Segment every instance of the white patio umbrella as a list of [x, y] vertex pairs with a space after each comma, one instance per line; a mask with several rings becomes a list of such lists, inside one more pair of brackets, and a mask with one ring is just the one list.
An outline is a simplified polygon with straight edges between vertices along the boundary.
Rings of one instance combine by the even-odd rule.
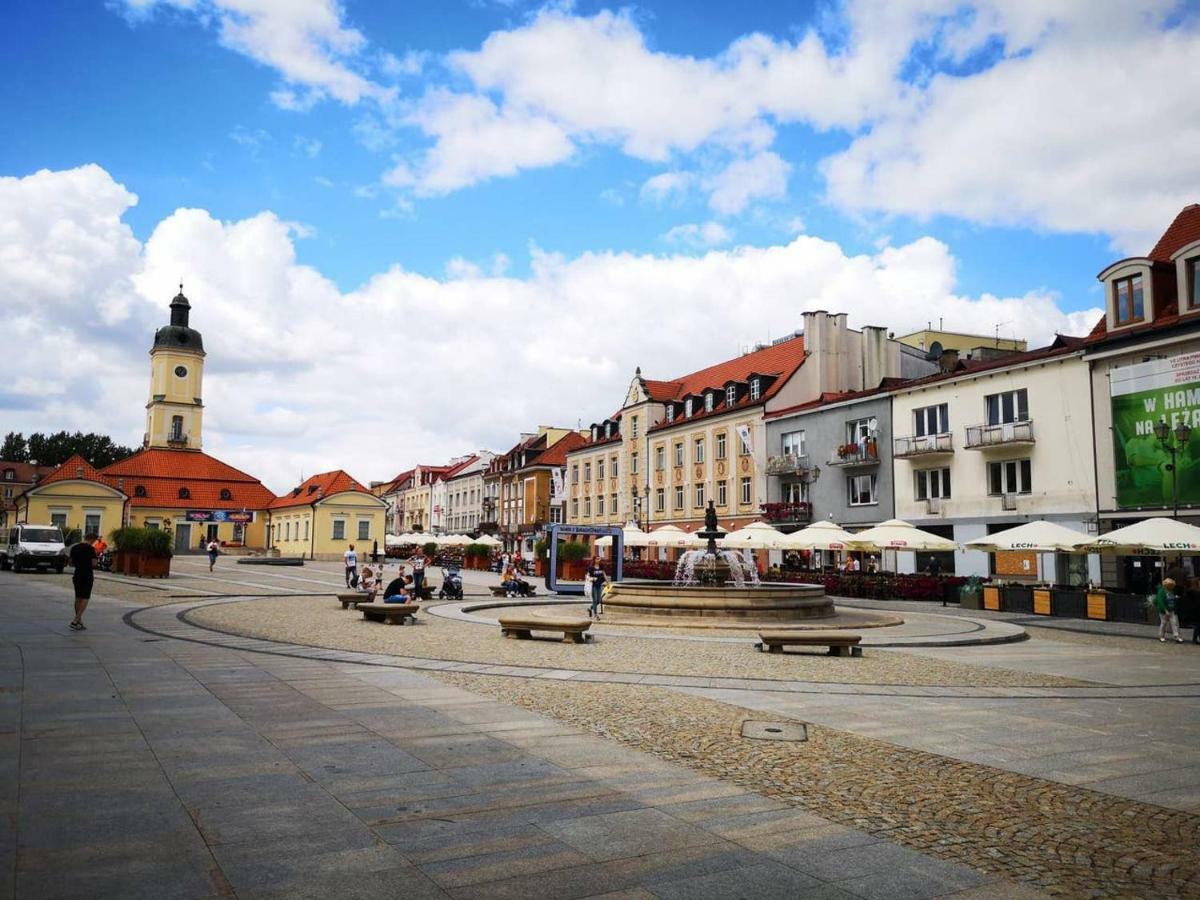
[[705, 541], [688, 532], [673, 525], [664, 525], [649, 532], [650, 544], [658, 546], [685, 548], [693, 548], [703, 546]]
[[1176, 553], [1200, 553], [1200, 528], [1171, 518], [1157, 517], [1118, 529], [1098, 537], [1090, 538], [1085, 545], [1079, 547], [1076, 552], [1124, 553], [1134, 555], [1168, 555]]
[[881, 550], [889, 549], [901, 551], [952, 551], [958, 549], [958, 544], [954, 541], [919, 529], [910, 523], [899, 519], [888, 520], [873, 528], [853, 534], [853, 549], [870, 548]]
[[1041, 520], [1027, 523], [999, 532], [965, 542], [964, 547], [988, 552], [1009, 551], [1057, 552], [1079, 552], [1075, 548], [1092, 540], [1090, 536], [1053, 522]]
[[472, 542], [474, 543], [491, 547], [498, 547], [503, 545], [503, 542], [488, 534], [482, 534]]
[[716, 541], [719, 546], [726, 549], [784, 549], [783, 543], [785, 536], [776, 529], [766, 523], [755, 522], [727, 534]]
[[395, 545], [418, 544], [422, 544], [427, 542], [431, 539], [430, 535], [419, 533], [412, 532], [399, 535], [395, 537]]
[[[624, 547], [647, 547], [650, 543], [650, 535], [634, 525], [627, 525], [622, 528]], [[595, 543], [596, 548], [610, 548], [613, 543], [614, 538], [610, 535], [599, 538]]]
[[443, 535], [438, 537], [437, 542], [440, 546], [464, 546], [473, 542], [468, 536], [460, 534]]
[[813, 550], [838, 551], [847, 549], [855, 541], [856, 536], [830, 521], [818, 521], [797, 532], [782, 535], [783, 549], [792, 550]]

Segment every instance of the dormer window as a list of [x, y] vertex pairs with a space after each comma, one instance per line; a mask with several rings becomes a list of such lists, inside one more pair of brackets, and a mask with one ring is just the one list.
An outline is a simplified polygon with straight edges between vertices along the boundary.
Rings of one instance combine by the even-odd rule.
[[593, 425], [591, 431], [591, 437], [593, 442], [597, 440], [599, 432], [598, 426]]
[[185, 487], [179, 489], [178, 494], [178, 499], [190, 499], [190, 490]]
[[690, 418], [693, 413], [693, 402], [692, 398], [688, 398], [685, 400], [684, 415], [686, 418]]
[[1200, 254], [1184, 260], [1184, 295], [1186, 299], [1186, 308], [1191, 309], [1200, 309]]
[[145, 486], [141, 485], [136, 485], [134, 491], [134, 496], [139, 498], [143, 498], [147, 496], [147, 492]]
[[1141, 274], [1136, 274], [1126, 278], [1113, 280], [1113, 295], [1115, 307], [1115, 317], [1117, 324], [1122, 325], [1140, 321], [1144, 318], [1144, 299], [1143, 278]]
[[750, 399], [754, 401], [758, 400], [761, 395], [761, 380], [758, 378], [753, 378], [750, 382]]
[[4, 480], [11, 481], [15, 479], [15, 472], [12, 468], [4, 470]]
[[673, 404], [666, 404], [666, 419], [669, 421], [674, 418], [674, 411], [675, 409]]
[[219, 499], [227, 501], [232, 499], [232, 495], [230, 489], [221, 489], [219, 495]]
[[737, 397], [737, 390], [736, 385], [728, 385], [725, 390], [725, 401], [727, 406], [731, 406], [735, 405]]
[[609, 439], [612, 435], [612, 422], [605, 422], [605, 437]]
[[705, 412], [711, 412], [714, 407], [714, 394], [708, 391], [705, 395]]

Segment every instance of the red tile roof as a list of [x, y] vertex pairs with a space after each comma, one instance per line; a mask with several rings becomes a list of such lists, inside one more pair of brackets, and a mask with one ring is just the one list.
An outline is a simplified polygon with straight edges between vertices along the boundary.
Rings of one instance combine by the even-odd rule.
[[[134, 507], [151, 507], [207, 509], [250, 510], [267, 508], [276, 497], [259, 480], [201, 451], [152, 448], [142, 450], [99, 471], [100, 479], [128, 495]], [[180, 489], [186, 489], [189, 496], [179, 497]], [[229, 498], [222, 498], [222, 491], [228, 491]]]
[[68, 480], [75, 480], [79, 479], [104, 483], [101, 478], [98, 470], [79, 454], [74, 454], [50, 474], [40, 480], [37, 486], [40, 487], [47, 484]]
[[1148, 255], [1150, 259], [1163, 262], [1170, 262], [1171, 256], [1181, 248], [1200, 239], [1200, 204], [1191, 204], [1181, 210]]
[[35, 476], [44, 477], [55, 471], [56, 467], [51, 465], [35, 465], [27, 462], [5, 461], [0, 461], [0, 473], [7, 469], [12, 469], [14, 473], [13, 479], [7, 483], [31, 483], [35, 480]]
[[568, 453], [581, 447], [588, 443], [587, 439], [577, 432], [571, 431], [545, 451], [534, 461], [532, 465], [545, 466], [561, 466], [566, 464]]
[[459, 474], [471, 465], [478, 460], [478, 455], [472, 454], [463, 461], [448, 468], [444, 474], [443, 479], [447, 480]]
[[348, 492], [360, 492], [370, 494], [370, 492], [356, 481], [343, 470], [336, 470], [312, 476], [295, 489], [270, 503], [270, 508], [275, 509], [311, 505], [319, 500], [337, 493]]
[[745, 382], [753, 374], [779, 376], [775, 384], [780, 387], [802, 364], [805, 357], [803, 334], [694, 372], [671, 381], [646, 381], [647, 390], [651, 392], [653, 399], [663, 402], [680, 399], [688, 394], [698, 394], [706, 388], [721, 388], [730, 381]]

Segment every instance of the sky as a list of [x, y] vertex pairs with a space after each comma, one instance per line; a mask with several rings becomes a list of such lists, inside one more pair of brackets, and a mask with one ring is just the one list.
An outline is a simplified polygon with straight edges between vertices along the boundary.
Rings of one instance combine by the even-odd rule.
[[503, 451], [538, 424], [585, 425], [614, 412], [637, 366], [650, 378], [673, 378], [797, 329], [805, 308], [849, 313], [851, 326], [884, 325], [900, 334], [942, 321], [947, 328], [1047, 342], [1057, 333], [1085, 334], [1100, 316], [1097, 272], [1116, 259], [1145, 253], [1183, 205], [1200, 201], [1200, 3], [1169, 0], [851, 0], [813, 3], [593, 2], [301, 0], [82, 0], [73, 4], [10, 3], [0, 15], [0, 118], [0, 332], [8, 375], [0, 389], [0, 431], [97, 430], [137, 446], [143, 433], [150, 339], [182, 281], [207, 350], [204, 448], [283, 492], [311, 473], [342, 467], [364, 482], [482, 448]]

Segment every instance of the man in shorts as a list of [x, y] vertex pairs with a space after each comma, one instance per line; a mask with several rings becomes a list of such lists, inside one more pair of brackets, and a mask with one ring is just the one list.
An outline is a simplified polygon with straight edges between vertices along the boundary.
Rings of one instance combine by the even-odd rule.
[[69, 553], [69, 560], [74, 570], [72, 578], [75, 595], [75, 616], [68, 627], [77, 631], [86, 630], [82, 617], [88, 605], [93, 586], [94, 578], [93, 566], [96, 559], [96, 553], [92, 544], [96, 539], [96, 535], [88, 535], [86, 539], [73, 545]]
[[344, 554], [345, 577], [346, 587], [354, 587], [357, 583], [357, 556], [354, 545], [352, 543]]

